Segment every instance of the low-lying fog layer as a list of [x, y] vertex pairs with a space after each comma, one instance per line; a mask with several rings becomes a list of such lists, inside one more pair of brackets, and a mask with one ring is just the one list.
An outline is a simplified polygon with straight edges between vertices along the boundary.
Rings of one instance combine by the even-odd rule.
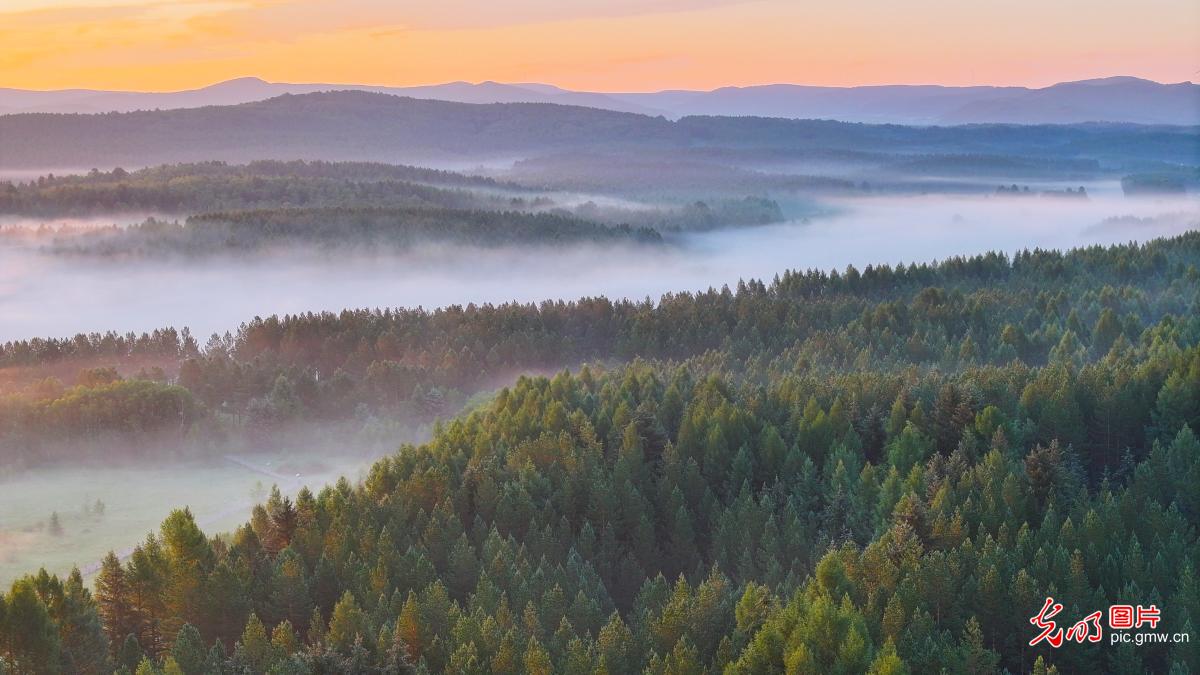
[[[227, 531], [247, 520], [253, 504], [264, 502], [271, 485], [277, 485], [284, 494], [293, 495], [305, 484], [315, 491], [343, 476], [360, 478], [375, 456], [360, 457], [345, 448], [293, 451], [289, 446], [288, 453], [244, 455], [215, 458], [207, 462], [157, 463], [146, 466], [70, 466], [43, 468], [23, 473], [15, 478], [0, 477], [0, 587], [7, 588], [13, 579], [42, 567], [55, 574], [66, 575], [76, 565], [88, 577], [98, 569], [98, 562], [110, 549], [122, 556], [147, 533], [155, 530], [173, 508], [189, 507], [206, 533]], [[58, 531], [49, 525], [52, 516], [57, 516]]]
[[862, 267], [869, 263], [925, 261], [992, 250], [1011, 252], [1023, 248], [1062, 248], [1150, 239], [1195, 228], [1200, 220], [1200, 199], [1127, 199], [1112, 190], [1089, 188], [1090, 199], [1030, 196], [1008, 197], [876, 197], [833, 203], [837, 215], [770, 226], [728, 229], [683, 236], [664, 247], [571, 248], [478, 250], [427, 248], [402, 254], [275, 254], [262, 258], [152, 262], [91, 260], [47, 255], [26, 241], [0, 239], [0, 341], [38, 336], [67, 336], [77, 332], [147, 330], [166, 325], [189, 326], [198, 337], [233, 329], [252, 316], [357, 307], [416, 306], [574, 298], [592, 295], [640, 298], [735, 283], [742, 278], [770, 278], [786, 269]]

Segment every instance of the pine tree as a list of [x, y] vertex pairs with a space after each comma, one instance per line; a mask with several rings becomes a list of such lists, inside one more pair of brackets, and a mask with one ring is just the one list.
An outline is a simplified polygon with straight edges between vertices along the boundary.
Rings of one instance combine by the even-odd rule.
[[409, 659], [415, 662], [421, 659], [426, 643], [417, 605], [415, 594], [410, 591], [396, 623], [396, 636], [405, 646]]
[[618, 614], [614, 612], [597, 637], [597, 647], [610, 673], [631, 672], [635, 670], [633, 635], [627, 626]]
[[0, 607], [3, 611], [0, 618], [3, 622], [3, 628], [0, 632], [0, 654], [11, 664], [13, 672], [22, 673], [57, 672], [61, 662], [61, 645], [57, 628], [46, 606], [39, 597], [32, 578], [26, 577], [14, 582], [8, 595], [0, 598]]
[[551, 675], [553, 668], [549, 655], [539, 642], [536, 637], [531, 637], [523, 657], [522, 662], [524, 666], [524, 672], [528, 675]]
[[274, 627], [271, 636], [271, 644], [276, 654], [281, 658], [285, 658], [297, 652], [300, 647], [300, 641], [290, 622], [284, 619]]
[[254, 672], [266, 672], [275, 659], [275, 654], [267, 635], [265, 628], [256, 615], [251, 613], [234, 654]]
[[73, 568], [62, 586], [62, 597], [57, 603], [56, 619], [62, 644], [64, 660], [75, 672], [87, 674], [105, 672], [109, 667], [109, 640], [105, 633], [92, 595], [84, 586], [82, 576], [78, 568]]
[[111, 648], [115, 650], [124, 643], [125, 638], [136, 631], [137, 624], [124, 569], [114, 553], [110, 551], [103, 560], [95, 582], [97, 609]]
[[172, 655], [168, 654], [164, 659], [161, 669], [161, 675], [184, 675], [184, 672]]
[[123, 668], [128, 672], [135, 671], [145, 655], [135, 635], [131, 633], [122, 641], [121, 646], [117, 653], [115, 661], [119, 668]]
[[170, 643], [185, 622], [201, 623], [205, 620], [204, 609], [208, 601], [204, 583], [205, 577], [212, 571], [215, 556], [210, 543], [196, 524], [190, 509], [176, 509], [165, 519], [160, 528], [162, 548], [166, 566], [166, 589], [162, 596], [165, 603], [164, 619], [162, 624], [165, 643]]
[[298, 516], [295, 508], [290, 498], [282, 496], [277, 486], [273, 486], [265, 508], [269, 523], [266, 529], [266, 536], [263, 541], [264, 548], [272, 555], [276, 555], [290, 544], [298, 523]]
[[305, 574], [304, 563], [298, 554], [288, 547], [280, 553], [275, 561], [269, 585], [270, 591], [268, 602], [270, 619], [277, 622], [287, 621], [294, 625], [303, 625], [307, 618], [312, 605], [309, 595], [309, 585]]
[[1101, 313], [1094, 328], [1092, 335], [1092, 352], [1098, 356], [1106, 355], [1122, 333], [1122, 328], [1115, 312], [1110, 308], [1105, 308]]
[[207, 657], [207, 649], [198, 630], [190, 624], [184, 624], [181, 628], [171, 649], [170, 654], [181, 671], [187, 675], [199, 675], [204, 672], [205, 661]]
[[998, 666], [998, 657], [984, 646], [982, 631], [979, 623], [974, 617], [970, 617], [966, 622], [960, 647], [962, 663], [962, 672], [974, 675], [982, 675], [995, 672]]
[[510, 631], [504, 635], [496, 652], [490, 661], [490, 665], [493, 675], [516, 675], [520, 670], [516, 649], [515, 642]]
[[356, 641], [368, 637], [367, 624], [367, 618], [350, 592], [346, 591], [335, 607], [330, 618], [327, 637], [328, 644], [331, 648], [347, 654]]
[[764, 623], [774, 610], [772, 597], [767, 587], [751, 581], [747, 585], [735, 609], [736, 628], [745, 640], [753, 636]]
[[312, 613], [309, 619], [306, 635], [306, 642], [312, 649], [316, 650], [324, 646], [326, 639], [326, 627], [319, 606], [313, 608]]

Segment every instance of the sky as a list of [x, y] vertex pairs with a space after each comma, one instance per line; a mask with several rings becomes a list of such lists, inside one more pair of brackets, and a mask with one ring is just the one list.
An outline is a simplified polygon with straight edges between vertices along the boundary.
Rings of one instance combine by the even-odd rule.
[[1200, 1], [1185, 0], [754, 0], [0, 0], [0, 86], [33, 89], [83, 88], [164, 91], [193, 88], [236, 77], [255, 76], [271, 81], [369, 84], [398, 86], [460, 81], [546, 82], [573, 89], [604, 91], [649, 91], [678, 88], [698, 89], [783, 82], [820, 85], [911, 84], [1047, 86], [1056, 82], [1126, 74], [1166, 82], [1200, 80]]

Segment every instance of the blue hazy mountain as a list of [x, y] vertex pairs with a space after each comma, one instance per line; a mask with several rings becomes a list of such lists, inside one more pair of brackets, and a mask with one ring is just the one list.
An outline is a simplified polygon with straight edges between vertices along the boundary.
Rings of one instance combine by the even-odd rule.
[[247, 76], [198, 89], [173, 92], [137, 92], [76, 89], [49, 91], [0, 89], [0, 114], [26, 112], [90, 113], [187, 108], [255, 102], [285, 94], [302, 94], [336, 90], [355, 90], [466, 103], [552, 103], [675, 118], [691, 115], [752, 116], [926, 125], [981, 123], [1064, 124], [1087, 122], [1117, 122], [1183, 125], [1200, 124], [1200, 86], [1189, 82], [1164, 84], [1128, 76], [1062, 83], [1042, 88], [978, 86], [898, 85], [843, 87], [826, 87], [785, 84], [722, 88], [710, 91], [671, 90], [646, 93], [605, 93], [569, 90], [538, 83], [459, 82], [415, 87], [392, 87], [354, 84], [308, 84], [274, 83]]

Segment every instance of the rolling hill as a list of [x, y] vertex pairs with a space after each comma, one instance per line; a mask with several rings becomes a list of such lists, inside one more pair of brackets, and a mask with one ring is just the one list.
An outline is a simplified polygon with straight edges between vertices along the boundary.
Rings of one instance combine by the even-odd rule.
[[930, 85], [904, 85], [828, 87], [787, 84], [721, 88], [710, 91], [673, 90], [644, 93], [608, 93], [573, 91], [539, 83], [455, 82], [428, 86], [392, 87], [356, 84], [307, 84], [273, 83], [247, 76], [192, 90], [173, 92], [131, 92], [76, 89], [52, 91], [0, 89], [0, 114], [31, 112], [93, 113], [186, 108], [254, 102], [286, 94], [305, 94], [338, 90], [352, 90], [467, 103], [553, 103], [676, 118], [692, 115], [755, 116], [921, 125], [978, 123], [1063, 124], [1094, 122], [1191, 125], [1200, 123], [1200, 86], [1189, 82], [1166, 84], [1130, 77], [1116, 77], [1056, 84], [1045, 88], [979, 86], [953, 87]]
[[88, 115], [39, 113], [0, 116], [0, 169], [9, 171], [86, 169], [119, 166], [131, 168], [163, 163], [210, 160], [297, 159], [349, 160], [475, 166], [483, 162], [509, 162], [544, 153], [599, 150], [610, 153], [738, 148], [751, 154], [772, 153], [869, 152], [906, 157], [923, 154], [984, 156], [1022, 155], [1035, 158], [1101, 161], [1115, 167], [1131, 162], [1168, 162], [1200, 165], [1200, 137], [1194, 128], [1099, 124], [1062, 126], [969, 125], [950, 127], [916, 127], [754, 117], [693, 116], [676, 120], [586, 107], [536, 103], [467, 104], [361, 92], [320, 92], [228, 106]]

